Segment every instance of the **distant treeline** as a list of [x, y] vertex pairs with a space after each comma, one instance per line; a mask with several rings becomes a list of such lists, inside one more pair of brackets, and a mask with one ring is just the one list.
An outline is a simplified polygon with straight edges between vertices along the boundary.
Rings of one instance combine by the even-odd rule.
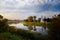
[[34, 16], [30, 16], [26, 19], [24, 19], [24, 22], [41, 22], [41, 20], [44, 22], [50, 22], [52, 18], [48, 18], [44, 17], [43, 19], [41, 18], [35, 19], [38, 17]]
[[8, 20], [8, 24], [14, 24], [12, 23], [16, 24], [22, 22], [22, 20]]

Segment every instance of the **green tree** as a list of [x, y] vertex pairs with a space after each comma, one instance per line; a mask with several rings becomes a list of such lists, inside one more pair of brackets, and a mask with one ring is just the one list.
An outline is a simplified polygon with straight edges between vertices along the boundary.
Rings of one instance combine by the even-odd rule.
[[0, 15], [0, 19], [3, 19], [3, 17], [4, 16]]
[[38, 22], [41, 22], [41, 18], [38, 18]]
[[8, 20], [3, 18], [2, 14], [1, 16], [0, 14], [0, 32], [3, 32], [7, 30], [8, 22]]
[[60, 13], [59, 15], [53, 18], [52, 19], [48, 27], [49, 31], [49, 36], [51, 40], [60, 40]]
[[36, 20], [36, 16], [33, 16], [34, 20], [35, 23]]
[[31, 16], [29, 16], [28, 19], [29, 22], [32, 22], [33, 21], [33, 17]]
[[28, 22], [28, 19], [25, 19], [22, 21], [27, 22]]

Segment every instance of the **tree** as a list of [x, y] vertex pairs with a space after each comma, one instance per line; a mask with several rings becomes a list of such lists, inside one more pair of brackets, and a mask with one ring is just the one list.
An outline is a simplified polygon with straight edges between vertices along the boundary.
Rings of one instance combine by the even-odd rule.
[[34, 20], [35, 23], [36, 20], [36, 16], [33, 16]]
[[46, 22], [50, 22], [51, 20], [51, 18], [44, 18], [43, 21]]
[[48, 27], [49, 31], [49, 35], [51, 36], [49, 36], [51, 40], [60, 40], [60, 13], [59, 15], [53, 18], [52, 19]]
[[50, 22], [51, 20], [51, 18], [47, 18], [46, 21], [46, 22]]
[[7, 30], [8, 22], [8, 20], [3, 18], [2, 14], [1, 16], [0, 14], [0, 32], [3, 32]]
[[44, 17], [43, 21], [46, 22], [47, 19]]
[[0, 19], [3, 19], [3, 17], [4, 16], [0, 15]]
[[28, 19], [25, 19], [22, 21], [27, 22], [28, 22]]
[[42, 21], [41, 20], [41, 18], [38, 18], [38, 22]]
[[31, 16], [29, 16], [28, 19], [29, 22], [32, 22], [33, 21], [33, 17]]

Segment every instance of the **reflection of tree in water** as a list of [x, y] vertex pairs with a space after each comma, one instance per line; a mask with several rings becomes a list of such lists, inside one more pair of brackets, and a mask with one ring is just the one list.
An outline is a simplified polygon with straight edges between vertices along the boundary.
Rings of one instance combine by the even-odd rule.
[[34, 30], [33, 29], [32, 25], [28, 25], [28, 29], [30, 30]]
[[46, 25], [44, 25], [43, 28], [46, 29]]
[[44, 24], [43, 27], [45, 30], [48, 30], [47, 25], [48, 27], [48, 24]]
[[34, 31], [36, 31], [36, 25], [34, 25]]
[[36, 30], [36, 25], [28, 25], [28, 29], [31, 30], [37, 31]]

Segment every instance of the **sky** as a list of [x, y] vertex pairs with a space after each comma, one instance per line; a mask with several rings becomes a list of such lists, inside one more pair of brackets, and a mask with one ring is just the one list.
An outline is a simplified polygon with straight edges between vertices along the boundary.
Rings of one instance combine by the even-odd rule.
[[52, 17], [54, 15], [60, 14], [60, 0], [0, 0], [0, 15], [3, 15], [5, 18], [10, 19], [18, 19], [22, 20], [28, 18], [28, 16], [32, 16], [43, 17], [41, 16], [46, 17]]

